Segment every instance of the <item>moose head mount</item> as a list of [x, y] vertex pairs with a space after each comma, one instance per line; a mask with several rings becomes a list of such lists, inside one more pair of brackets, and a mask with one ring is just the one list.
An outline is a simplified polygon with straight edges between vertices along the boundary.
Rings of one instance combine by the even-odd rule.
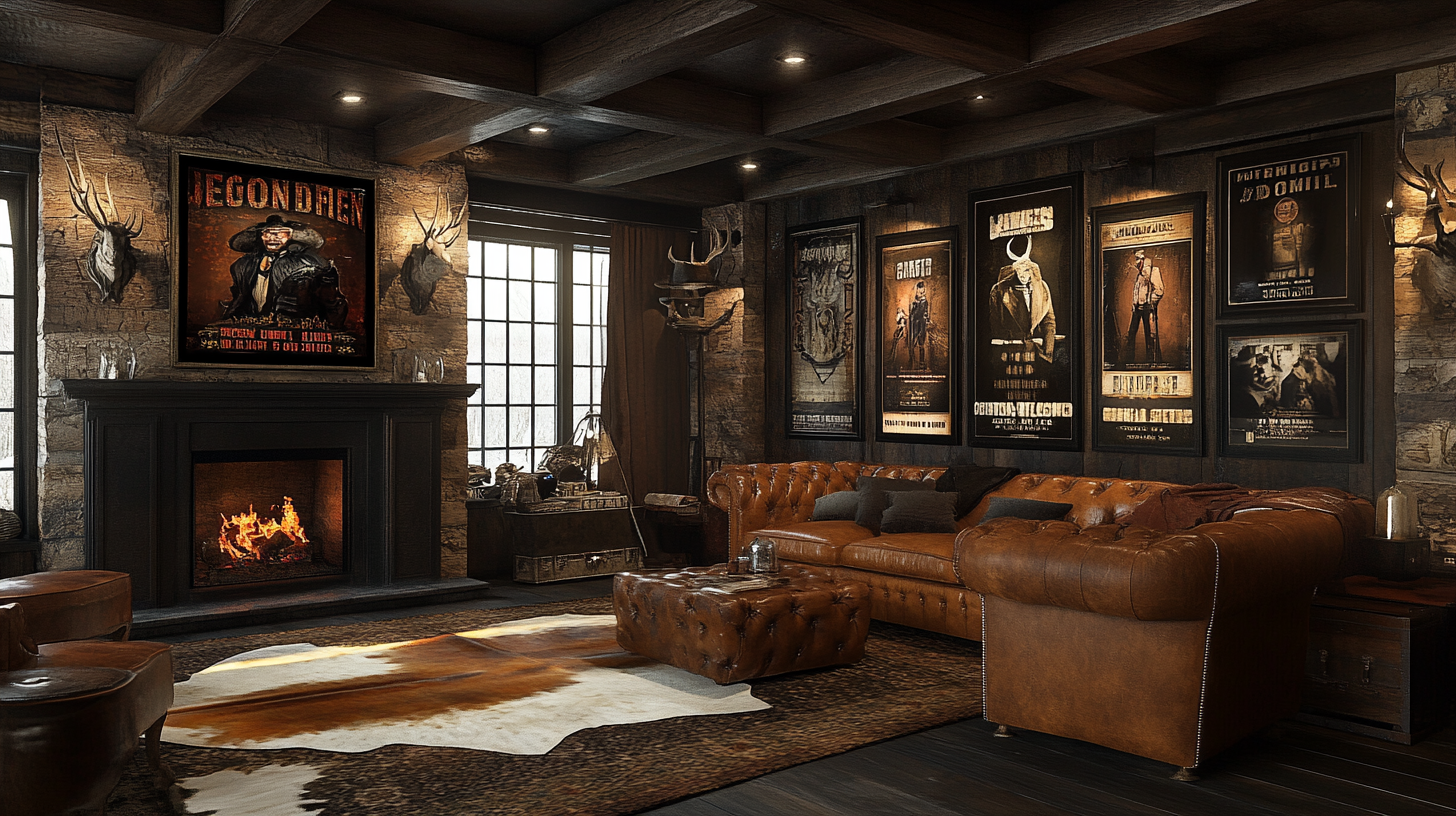
[[1433, 167], [1424, 163], [1419, 171], [1408, 156], [1405, 130], [1399, 134], [1397, 154], [1400, 166], [1396, 172], [1405, 184], [1423, 193], [1426, 201], [1420, 235], [1412, 242], [1400, 242], [1395, 239], [1393, 201], [1383, 216], [1389, 243], [1394, 248], [1412, 248], [1426, 251], [1425, 263], [1418, 263], [1412, 273], [1412, 280], [1437, 318], [1456, 317], [1456, 228], [1448, 227], [1441, 214], [1447, 209], [1456, 210], [1456, 196], [1443, 178], [1444, 158]]
[[92, 180], [88, 179], [80, 156], [73, 147], [75, 166], [74, 173], [57, 131], [57, 146], [67, 172], [70, 198], [77, 211], [88, 218], [95, 228], [83, 271], [101, 293], [103, 302], [121, 303], [124, 289], [133, 277], [137, 266], [137, 256], [131, 242], [140, 236], [144, 228], [144, 216], [133, 212], [123, 223], [117, 211], [109, 182], [109, 174], [103, 174], [104, 203]]
[[[463, 232], [464, 217], [469, 203], [464, 201], [451, 218], [449, 204], [438, 191], [434, 211], [427, 226], [417, 210], [412, 211], [422, 231], [421, 240], [411, 246], [398, 274], [402, 287], [408, 296], [412, 313], [423, 316], [432, 305], [438, 282], [453, 271], [449, 250]], [[381, 287], [380, 298], [382, 302], [393, 280]], [[439, 221], [442, 204], [448, 221], [442, 225]]]

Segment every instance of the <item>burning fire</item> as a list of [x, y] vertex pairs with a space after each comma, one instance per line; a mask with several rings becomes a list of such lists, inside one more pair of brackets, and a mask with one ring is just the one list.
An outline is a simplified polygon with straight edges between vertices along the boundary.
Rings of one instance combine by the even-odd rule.
[[[235, 560], [248, 561], [294, 561], [307, 558], [309, 541], [290, 497], [285, 495], [281, 519], [260, 518], [251, 505], [247, 513], [235, 515], [230, 518], [221, 513], [222, 522], [218, 543], [221, 551]], [[281, 532], [292, 544], [269, 545]]]

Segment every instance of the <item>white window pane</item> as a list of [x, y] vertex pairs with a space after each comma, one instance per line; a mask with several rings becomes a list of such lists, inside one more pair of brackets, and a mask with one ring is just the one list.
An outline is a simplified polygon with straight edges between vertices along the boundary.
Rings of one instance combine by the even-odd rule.
[[467, 323], [467, 364], [477, 364], [483, 362], [482, 353], [482, 324], [476, 321], [472, 321]]
[[531, 286], [529, 282], [512, 280], [509, 285], [507, 301], [509, 319], [513, 321], [528, 321], [532, 319]]
[[483, 452], [479, 450], [471, 449], [468, 455], [468, 464], [476, 466], [484, 467], [488, 466]]
[[11, 470], [0, 471], [0, 504], [2, 504], [8, 509], [16, 507], [15, 492], [15, 473]]
[[482, 444], [486, 447], [504, 447], [506, 440], [506, 409], [502, 407], [487, 407], [482, 410]]
[[13, 351], [15, 347], [15, 300], [7, 298], [0, 299], [0, 350], [7, 351]]
[[11, 229], [11, 217], [8, 199], [0, 198], [0, 244], [13, 245], [14, 241]]
[[574, 425], [579, 425], [584, 418], [590, 411], [590, 406], [584, 405], [574, 405], [572, 413], [573, 421]]
[[481, 452], [482, 463], [494, 471], [494, 468], [500, 464], [505, 463], [509, 461], [507, 451], [502, 448], [495, 449], [487, 449]]
[[531, 247], [518, 245], [509, 245], [507, 252], [507, 265], [508, 277], [513, 280], [529, 280], [531, 276]]
[[535, 405], [554, 405], [556, 401], [556, 382], [557, 370], [555, 366], [543, 366], [535, 368]]
[[535, 280], [540, 281], [554, 282], [557, 278], [557, 258], [558, 252], [555, 248], [538, 247], [534, 249], [535, 271]]
[[594, 323], [598, 325], [606, 325], [607, 319], [607, 291], [605, 288], [597, 289], [599, 295], [594, 302]]
[[507, 316], [507, 284], [504, 280], [492, 279], [486, 279], [483, 283], [483, 292], [482, 317], [493, 320], [505, 320]]
[[482, 242], [473, 240], [467, 240], [467, 256], [468, 260], [467, 275], [474, 276], [481, 276], [482, 250], [481, 246]]
[[531, 405], [533, 392], [532, 373], [531, 367], [514, 365], [509, 367], [509, 397], [507, 401], [512, 406]]
[[536, 344], [534, 361], [539, 364], [551, 365], [556, 363], [556, 327], [552, 325], [537, 325], [535, 329], [535, 338]]
[[505, 278], [507, 274], [508, 245], [501, 243], [487, 242], [482, 245], [482, 274], [488, 278]]
[[592, 288], [588, 286], [577, 285], [573, 287], [572, 318], [573, 324], [582, 325], [589, 323], [591, 318], [592, 310], [591, 298]]
[[500, 323], [485, 323], [482, 327], [483, 347], [481, 362], [490, 363], [506, 363], [506, 324]]
[[601, 394], [603, 377], [601, 368], [594, 368], [591, 386], [591, 400], [594, 406], [600, 406], [602, 399]]
[[0, 413], [0, 468], [7, 470], [13, 470], [15, 466], [14, 454], [15, 448], [15, 415], [11, 412]]
[[15, 295], [14, 268], [14, 253], [11, 247], [0, 247], [0, 295], [11, 296]]
[[509, 327], [510, 342], [509, 357], [509, 362], [516, 363], [528, 363], [532, 361], [531, 341], [532, 333], [532, 325], [528, 323], [511, 323]]
[[605, 352], [603, 343], [599, 342], [592, 345], [591, 361], [594, 366], [602, 366], [605, 362]]
[[507, 403], [507, 384], [506, 367], [499, 365], [485, 366], [481, 394], [481, 399], [484, 404], [502, 405]]
[[609, 280], [610, 258], [610, 253], [606, 252], [596, 254], [593, 275], [593, 283], [602, 286], [606, 286]]
[[[468, 365], [466, 375], [466, 382], [470, 384], [482, 385], [482, 366], [478, 365]], [[478, 389], [473, 398], [476, 402], [480, 400], [480, 393]]]
[[572, 384], [572, 398], [575, 403], [584, 403], [589, 400], [590, 388], [590, 368], [576, 365], [573, 369]]
[[530, 471], [534, 471], [532, 452], [529, 447], [514, 447], [507, 450], [506, 455], [509, 462], [516, 465], [523, 470]]
[[484, 316], [482, 303], [483, 289], [483, 280], [477, 277], [467, 277], [467, 319], [478, 320]]
[[16, 408], [15, 387], [16, 383], [15, 368], [15, 356], [12, 352], [5, 354], [0, 354], [0, 408], [11, 409]]
[[577, 326], [572, 329], [572, 352], [573, 362], [578, 365], [589, 365], [591, 360], [591, 328], [584, 326]]
[[569, 279], [571, 283], [589, 283], [590, 269], [590, 252], [578, 249], [571, 253], [571, 272]]
[[551, 283], [538, 283], [534, 285], [535, 298], [533, 319], [539, 323], [555, 323], [557, 311], [556, 294], [556, 285]]
[[468, 447], [473, 449], [481, 446], [482, 442], [482, 408], [475, 406], [467, 406]]
[[513, 406], [508, 409], [508, 437], [509, 443], [512, 448], [528, 447], [530, 444], [532, 408]]
[[535, 409], [535, 429], [534, 440], [536, 445], [545, 446], [550, 446], [557, 443], [556, 424], [556, 411], [555, 406]]

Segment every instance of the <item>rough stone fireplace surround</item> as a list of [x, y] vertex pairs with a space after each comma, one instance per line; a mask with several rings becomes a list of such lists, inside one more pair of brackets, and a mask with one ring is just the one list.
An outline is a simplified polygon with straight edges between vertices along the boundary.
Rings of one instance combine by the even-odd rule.
[[346, 570], [334, 582], [368, 588], [440, 577], [441, 459], [441, 415], [449, 400], [469, 397], [474, 385], [345, 383], [234, 383], [66, 379], [67, 395], [85, 402], [85, 518], [87, 567], [131, 573], [136, 609], [205, 603], [253, 590], [192, 588], [193, 462], [215, 454], [330, 449], [345, 451]]

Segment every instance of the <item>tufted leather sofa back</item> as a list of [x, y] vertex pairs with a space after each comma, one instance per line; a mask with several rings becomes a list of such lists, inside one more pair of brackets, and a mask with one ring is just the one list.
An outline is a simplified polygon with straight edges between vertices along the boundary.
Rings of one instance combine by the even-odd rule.
[[1065, 519], [1083, 529], [1102, 524], [1118, 524], [1146, 500], [1155, 496], [1163, 489], [1178, 486], [1166, 482], [1035, 474], [1023, 474], [1013, 478], [989, 494], [963, 521], [963, 526], [973, 526], [979, 523], [986, 511], [990, 495], [1069, 503], [1074, 506]]

